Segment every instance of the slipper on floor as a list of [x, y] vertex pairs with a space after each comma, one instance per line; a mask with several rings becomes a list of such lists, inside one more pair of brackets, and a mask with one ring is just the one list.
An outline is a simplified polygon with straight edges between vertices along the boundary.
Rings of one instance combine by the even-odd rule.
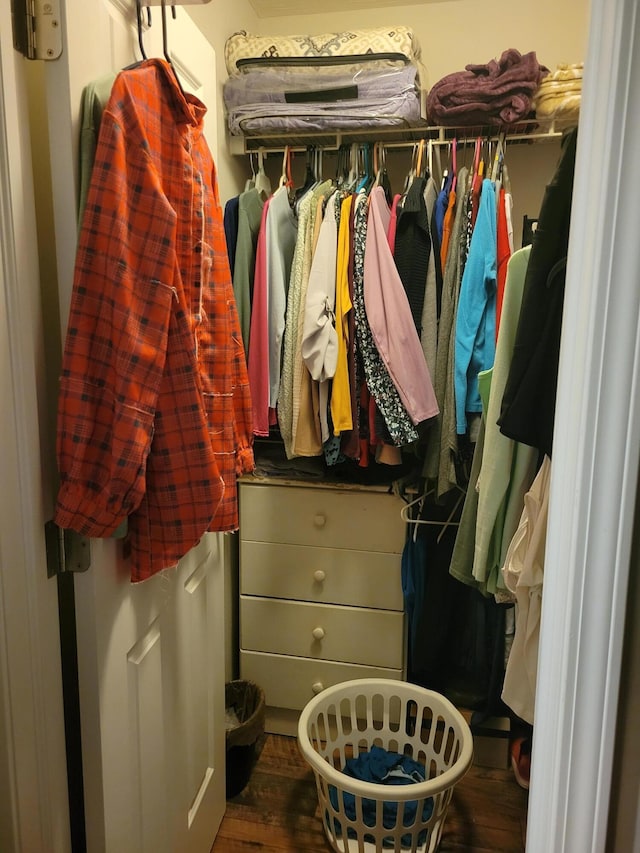
[[531, 741], [530, 738], [520, 737], [513, 741], [510, 748], [511, 756], [511, 765], [516, 780], [519, 786], [526, 790], [529, 790]]

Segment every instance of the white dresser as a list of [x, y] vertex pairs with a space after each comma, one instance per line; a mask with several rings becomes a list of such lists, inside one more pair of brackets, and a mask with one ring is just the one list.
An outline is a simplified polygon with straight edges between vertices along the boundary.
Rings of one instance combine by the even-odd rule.
[[401, 556], [406, 528], [399, 515], [403, 502], [384, 488], [317, 484], [244, 478], [240, 483], [240, 678], [257, 682], [266, 691], [268, 731], [294, 735], [299, 712], [313, 695], [329, 685], [359, 677], [406, 678], [406, 647], [401, 576]]

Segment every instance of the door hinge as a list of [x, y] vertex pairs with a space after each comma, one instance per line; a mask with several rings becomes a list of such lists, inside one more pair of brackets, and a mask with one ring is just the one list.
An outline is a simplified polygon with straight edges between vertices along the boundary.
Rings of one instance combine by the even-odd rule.
[[47, 559], [47, 574], [49, 578], [67, 572], [86, 572], [90, 566], [90, 539], [71, 530], [62, 529], [51, 520], [45, 524], [46, 551]]
[[11, 0], [14, 46], [19, 51], [28, 59], [54, 60], [62, 54], [62, 40], [60, 20], [60, 0]]

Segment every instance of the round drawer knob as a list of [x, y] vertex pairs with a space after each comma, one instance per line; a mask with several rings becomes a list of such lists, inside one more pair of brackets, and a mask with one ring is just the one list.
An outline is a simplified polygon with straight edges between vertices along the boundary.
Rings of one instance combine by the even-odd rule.
[[312, 684], [312, 688], [311, 688], [313, 693], [316, 694], [320, 693], [324, 688], [322, 682], [314, 682], [316, 683]]
[[324, 581], [326, 577], [326, 575], [325, 571], [319, 569], [314, 572], [313, 576], [315, 581], [316, 581], [320, 583]]
[[321, 640], [325, 637], [325, 632], [323, 628], [321, 627], [315, 627], [317, 628], [313, 629], [312, 634], [315, 640]]
[[323, 513], [319, 513], [314, 516], [313, 524], [318, 528], [323, 528], [326, 523], [326, 517]]

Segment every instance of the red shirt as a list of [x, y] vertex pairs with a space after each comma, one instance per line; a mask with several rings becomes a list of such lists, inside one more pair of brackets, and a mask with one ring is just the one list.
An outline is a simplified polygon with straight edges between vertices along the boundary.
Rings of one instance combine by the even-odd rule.
[[118, 75], [102, 118], [93, 171], [79, 239], [60, 387], [57, 448], [61, 482], [55, 516], [56, 524], [93, 537], [109, 536], [128, 516], [132, 581], [140, 581], [177, 562], [207, 531], [233, 531], [238, 525], [236, 475], [253, 469], [251, 408], [245, 358], [229, 271], [215, 169], [203, 132], [204, 105], [193, 96], [184, 96], [168, 63], [152, 58]]

